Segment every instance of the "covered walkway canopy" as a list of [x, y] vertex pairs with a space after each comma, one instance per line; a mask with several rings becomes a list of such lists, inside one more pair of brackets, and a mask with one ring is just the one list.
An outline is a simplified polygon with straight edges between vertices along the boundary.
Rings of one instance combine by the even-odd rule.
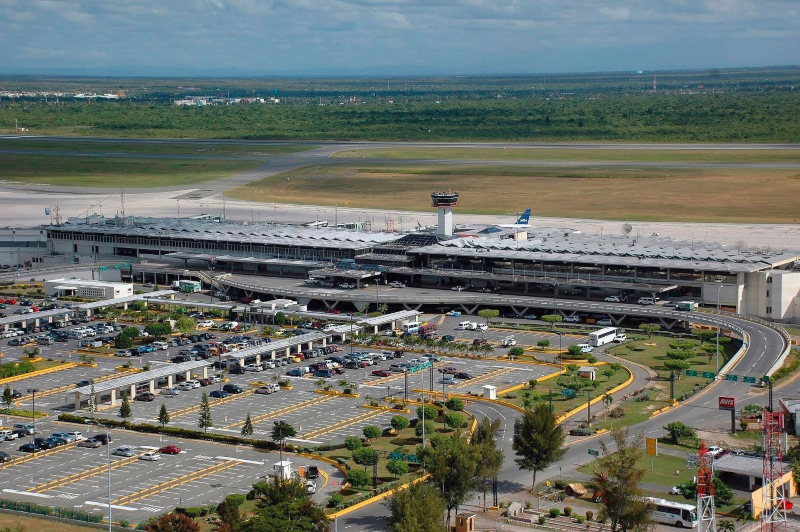
[[312, 332], [292, 337], [270, 342], [257, 346], [241, 350], [228, 353], [224, 355], [237, 360], [242, 361], [247, 358], [256, 357], [256, 363], [260, 363], [262, 355], [268, 355], [270, 359], [275, 360], [277, 352], [284, 352], [287, 356], [291, 354], [292, 348], [296, 348], [296, 352], [301, 353], [303, 344], [308, 344], [309, 349], [313, 347], [313, 342], [320, 341], [324, 348], [330, 335], [330, 334], [319, 332]]

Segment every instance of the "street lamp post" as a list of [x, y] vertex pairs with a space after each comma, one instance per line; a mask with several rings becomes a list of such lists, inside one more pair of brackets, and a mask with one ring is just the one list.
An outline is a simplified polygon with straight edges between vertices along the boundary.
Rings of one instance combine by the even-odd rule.
[[421, 389], [422, 389], [421, 399], [422, 407], [422, 445], [423, 451], [425, 448], [425, 398], [424, 383], [425, 379], [424, 376], [424, 372], [422, 372], [421, 379], [422, 385]]
[[35, 450], [35, 443], [34, 443], [36, 431], [35, 405], [35, 394], [40, 390], [37, 388], [30, 388], [26, 391], [32, 395], [32, 419], [33, 431], [32, 438], [32, 442]]
[[[719, 348], [720, 326], [719, 321], [718, 322], [717, 326], [716, 345], [716, 373], [718, 374], [720, 370], [719, 352]], [[718, 287], [717, 302], [717, 314], [718, 312], [717, 320], [719, 320], [719, 315], [720, 309], [720, 293], [722, 286], [721, 283]]]
[[108, 528], [109, 532], [113, 532], [112, 515], [111, 482], [111, 474], [110, 447], [111, 440], [108, 427], [100, 423], [93, 419], [84, 420], [87, 425], [94, 424], [106, 430], [107, 463], [107, 485], [108, 507]]

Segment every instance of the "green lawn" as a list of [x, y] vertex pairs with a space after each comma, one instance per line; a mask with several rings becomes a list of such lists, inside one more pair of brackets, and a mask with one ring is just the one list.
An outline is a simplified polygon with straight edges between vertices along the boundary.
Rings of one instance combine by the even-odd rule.
[[574, 149], [567, 145], [563, 148], [514, 148], [492, 147], [468, 148], [400, 148], [345, 150], [335, 153], [332, 157], [343, 158], [369, 158], [406, 160], [421, 159], [486, 160], [545, 161], [573, 161], [577, 162], [594, 161], [634, 162], [680, 162], [695, 163], [699, 162], [720, 163], [761, 163], [800, 162], [800, 153], [796, 150], [741, 150], [619, 149]]
[[291, 154], [318, 148], [314, 145], [285, 144], [265, 145], [258, 145], [197, 142], [198, 143], [187, 142], [173, 143], [168, 141], [148, 142], [121, 142], [117, 141], [101, 142], [92, 142], [76, 140], [72, 141], [58, 141], [15, 139], [0, 139], [0, 149], [7, 149], [83, 153], [144, 154], [174, 155], [223, 156], [267, 156]]
[[35, 156], [11, 154], [2, 155], [3, 163], [0, 167], [0, 181], [28, 184], [38, 184], [83, 187], [124, 188], [144, 188], [189, 185], [212, 180], [223, 179], [258, 166], [261, 162], [250, 160], [144, 159], [140, 158], [108, 157]]
[[[666, 353], [670, 350], [669, 343], [677, 340], [673, 338], [654, 336], [649, 339], [639, 335], [633, 335], [631, 340], [620, 346], [611, 349], [610, 353], [619, 357], [639, 363], [654, 369], [658, 374], [659, 378], [654, 399], [661, 400], [669, 400], [669, 380], [670, 372], [663, 364], [668, 359]], [[700, 376], [696, 377], [688, 377], [683, 374], [676, 378], [674, 385], [674, 397], [679, 400], [688, 392], [695, 391], [711, 381]], [[716, 362], [714, 357], [709, 361], [706, 354], [697, 349], [698, 355], [690, 360], [691, 369], [697, 371], [699, 376], [704, 372], [716, 372]], [[740, 344], [739, 340], [732, 340], [729, 344], [720, 345], [720, 368], [728, 361], [739, 348]], [[644, 351], [635, 351], [631, 349], [644, 347]], [[694, 344], [699, 347], [700, 341], [692, 340]]]

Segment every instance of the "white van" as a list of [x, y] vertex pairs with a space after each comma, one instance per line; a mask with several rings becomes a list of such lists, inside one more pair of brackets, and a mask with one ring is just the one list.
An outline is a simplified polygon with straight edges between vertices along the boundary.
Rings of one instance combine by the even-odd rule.
[[17, 439], [18, 435], [17, 433], [12, 431], [13, 430], [5, 429], [4, 430], [0, 430], [0, 441], [10, 441], [16, 439]]
[[642, 297], [638, 299], [638, 304], [643, 305], [653, 305], [656, 303], [655, 302], [654, 298], [650, 297]]
[[166, 342], [154, 342], [153, 341], [152, 346], [154, 350], [168, 350], [169, 346]]
[[469, 325], [469, 330], [477, 330], [478, 328], [478, 323], [474, 322], [470, 322]]
[[458, 330], [469, 330], [472, 322], [466, 321], [459, 323], [456, 328]]
[[588, 344], [584, 343], [585, 344], [577, 344], [577, 345], [581, 350], [582, 353], [589, 353], [593, 351], [593, 347]]

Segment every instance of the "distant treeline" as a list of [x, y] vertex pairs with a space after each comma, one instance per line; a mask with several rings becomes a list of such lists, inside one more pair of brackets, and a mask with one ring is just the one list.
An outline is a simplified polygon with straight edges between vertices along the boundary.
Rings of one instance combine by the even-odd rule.
[[715, 141], [724, 142], [747, 141], [800, 142], [800, 90], [783, 91], [682, 94], [672, 93], [608, 94], [595, 98], [548, 98], [452, 99], [437, 101], [388, 101], [329, 105], [302, 104], [278, 105], [253, 104], [249, 105], [190, 107], [135, 101], [45, 103], [0, 101], [0, 130], [13, 131], [15, 119], [31, 133], [52, 134], [165, 137], [280, 139], [436, 140], [542, 140]]

